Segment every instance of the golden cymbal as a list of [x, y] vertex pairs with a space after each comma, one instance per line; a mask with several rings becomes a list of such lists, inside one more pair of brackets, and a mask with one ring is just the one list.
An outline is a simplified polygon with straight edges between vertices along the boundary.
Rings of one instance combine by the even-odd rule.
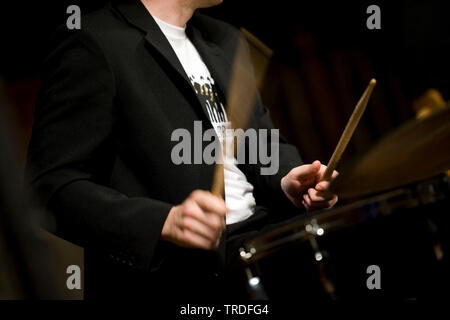
[[336, 193], [342, 198], [355, 198], [391, 189], [412, 183], [443, 173], [450, 169], [450, 106], [437, 110], [425, 118], [411, 120], [383, 138], [372, 148], [367, 152], [357, 157], [342, 169], [340, 175], [331, 183], [330, 190]]

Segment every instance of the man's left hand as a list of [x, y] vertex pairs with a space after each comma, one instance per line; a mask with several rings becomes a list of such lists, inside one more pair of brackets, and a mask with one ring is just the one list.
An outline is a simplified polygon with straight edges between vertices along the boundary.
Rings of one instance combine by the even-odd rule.
[[[285, 194], [297, 207], [302, 208], [302, 207], [309, 211], [332, 208], [338, 200], [338, 196], [328, 191], [330, 181], [320, 181], [327, 167], [319, 162], [321, 161], [314, 161], [312, 164], [304, 165], [293, 168], [281, 181], [281, 187]], [[339, 172], [333, 171], [332, 179], [336, 178]]]

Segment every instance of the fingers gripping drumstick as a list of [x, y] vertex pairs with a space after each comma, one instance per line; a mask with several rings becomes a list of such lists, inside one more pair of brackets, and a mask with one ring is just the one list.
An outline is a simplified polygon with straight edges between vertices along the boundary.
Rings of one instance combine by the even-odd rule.
[[369, 84], [356, 106], [344, 130], [331, 158], [328, 163], [327, 168], [321, 180], [322, 181], [329, 181], [331, 178], [334, 171], [354, 132], [365, 110], [368, 103], [369, 99], [376, 84], [376, 80], [372, 79]]

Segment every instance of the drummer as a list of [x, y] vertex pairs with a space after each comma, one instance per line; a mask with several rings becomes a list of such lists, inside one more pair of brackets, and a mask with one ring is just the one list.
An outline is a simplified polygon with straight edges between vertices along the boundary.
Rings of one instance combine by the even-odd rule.
[[[227, 88], [226, 81], [231, 71], [226, 62], [233, 59], [233, 49], [240, 36], [237, 30], [227, 24], [196, 13], [196, 9], [219, 4], [220, 0], [143, 0], [109, 5], [94, 14], [83, 17], [83, 29], [76, 31], [60, 30], [59, 39], [44, 66], [43, 83], [37, 106], [35, 123], [28, 156], [28, 177], [43, 203], [54, 214], [58, 235], [85, 248], [85, 298], [179, 297], [184, 298], [239, 297], [227, 273], [233, 260], [230, 254], [237, 254], [236, 239], [252, 235], [267, 225], [303, 212], [334, 207], [338, 197], [327, 191], [329, 181], [320, 181], [327, 167], [318, 162], [303, 164], [295, 148], [279, 140], [279, 171], [273, 176], [260, 176], [260, 164], [238, 164], [233, 159], [224, 164], [224, 199], [209, 193], [212, 177], [211, 165], [177, 166], [169, 160], [172, 148], [171, 129], [182, 127], [191, 130], [195, 120], [215, 129], [228, 126], [228, 121], [223, 106]], [[272, 124], [266, 109], [259, 100], [250, 119], [253, 129], [273, 129]], [[250, 58], [246, 56], [247, 64], [243, 66], [251, 72]]]

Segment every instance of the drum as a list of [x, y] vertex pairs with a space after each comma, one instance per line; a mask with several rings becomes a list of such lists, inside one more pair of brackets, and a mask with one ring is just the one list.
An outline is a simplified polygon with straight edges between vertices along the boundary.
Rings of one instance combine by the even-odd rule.
[[246, 241], [240, 251], [240, 255], [249, 280], [249, 291], [255, 299], [294, 299], [299, 301], [323, 299], [328, 300], [363, 299], [398, 299], [402, 300], [449, 296], [447, 287], [450, 283], [447, 273], [449, 247], [450, 177], [442, 176], [408, 186], [352, 203], [346, 204], [331, 210], [307, 214], [276, 226], [269, 231]]

